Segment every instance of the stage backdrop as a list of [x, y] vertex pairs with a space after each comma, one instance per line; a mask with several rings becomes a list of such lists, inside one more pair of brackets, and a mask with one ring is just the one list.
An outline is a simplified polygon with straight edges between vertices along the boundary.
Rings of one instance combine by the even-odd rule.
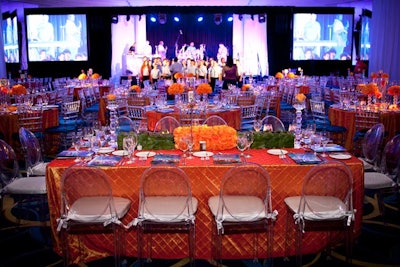
[[[207, 56], [216, 58], [219, 43], [225, 44], [228, 48], [230, 55], [240, 60], [240, 69], [247, 74], [260, 75], [269, 75], [268, 63], [266, 22], [262, 23], [258, 22], [258, 16], [254, 14], [253, 18], [249, 15], [233, 15], [233, 21], [227, 21], [228, 15], [222, 13], [222, 19], [220, 24], [216, 24], [214, 20], [214, 14], [205, 14], [203, 22], [198, 22], [196, 14], [186, 14], [180, 15], [180, 23], [174, 21], [172, 15], [167, 14], [165, 24], [161, 24], [157, 21], [152, 23], [149, 15], [129, 15], [129, 20], [127, 15], [120, 15], [117, 22], [111, 24], [112, 40], [112, 59], [111, 74], [115, 81], [119, 81], [119, 76], [128, 74], [137, 75], [139, 71], [137, 65], [142, 58], [142, 53], [144, 45], [148, 40], [153, 49], [153, 53], [155, 53], [155, 46], [162, 40], [167, 48], [167, 57], [172, 58], [176, 56], [176, 46], [180, 49], [184, 44], [188, 44], [193, 41], [197, 49], [201, 43], [206, 44]], [[128, 54], [128, 49], [136, 41], [136, 48], [139, 55], [133, 56]]]

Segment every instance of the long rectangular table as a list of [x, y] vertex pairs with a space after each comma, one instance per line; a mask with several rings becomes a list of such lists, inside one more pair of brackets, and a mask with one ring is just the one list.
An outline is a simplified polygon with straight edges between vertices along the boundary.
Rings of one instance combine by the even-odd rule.
[[[257, 150], [250, 150], [252, 157], [247, 160], [261, 164], [270, 173], [272, 190], [272, 205], [279, 213], [274, 229], [273, 257], [280, 257], [285, 256], [285, 233], [286, 209], [283, 201], [285, 197], [300, 194], [304, 177], [314, 165], [299, 165], [290, 159], [289, 162], [285, 162], [277, 156], [268, 154], [264, 148]], [[221, 165], [213, 164], [212, 159], [208, 161], [197, 158], [187, 161], [187, 165], [181, 166], [191, 179], [192, 194], [200, 201], [196, 215], [196, 248], [195, 257], [199, 259], [212, 259], [212, 236], [213, 218], [208, 207], [208, 199], [213, 195], [218, 195], [221, 178], [226, 171], [234, 165]], [[146, 162], [138, 164], [138, 159], [134, 164], [115, 167], [102, 167], [110, 178], [114, 195], [129, 198], [132, 202], [132, 207], [122, 222], [127, 223], [136, 217], [139, 199], [138, 195], [141, 175], [145, 169], [150, 167], [151, 157]], [[58, 253], [61, 253], [59, 234], [56, 230], [57, 224], [56, 220], [60, 215], [60, 188], [63, 171], [69, 166], [73, 164], [73, 160], [56, 160], [48, 164], [46, 177], [50, 212], [50, 219], [54, 250]], [[111, 235], [89, 235], [83, 238], [81, 245], [85, 248], [83, 258], [78, 258], [78, 240], [74, 239], [70, 251], [71, 260], [75, 263], [82, 261], [86, 262], [113, 254], [113, 240]], [[188, 256], [187, 238], [184, 234], [164, 234], [153, 236], [152, 243], [153, 250], [152, 254], [153, 258], [177, 259]], [[235, 235], [223, 238], [223, 257], [228, 259], [253, 258], [253, 240], [251, 235]], [[345, 161], [352, 171], [354, 182], [354, 206], [357, 210], [354, 227], [355, 235], [360, 234], [362, 215], [363, 189], [363, 165], [357, 158], [353, 157]], [[305, 233], [303, 247], [303, 253], [316, 253], [326, 246], [327, 238], [323, 233]], [[133, 257], [137, 256], [136, 229], [132, 228], [126, 232], [126, 250], [127, 256]], [[266, 242], [265, 238], [259, 238], [258, 252], [260, 259], [266, 255]], [[290, 237], [288, 254], [293, 255], [295, 251], [293, 237]], [[180, 151], [161, 151], [165, 153], [171, 153], [180, 154]], [[236, 149], [222, 152], [231, 153], [238, 153]]]

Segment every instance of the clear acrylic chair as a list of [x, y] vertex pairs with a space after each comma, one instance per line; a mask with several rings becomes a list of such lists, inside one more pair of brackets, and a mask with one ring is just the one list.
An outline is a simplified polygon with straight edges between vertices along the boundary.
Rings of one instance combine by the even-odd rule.
[[110, 184], [108, 175], [101, 168], [88, 167], [73, 165], [64, 171], [61, 180], [61, 212], [60, 216], [57, 220], [57, 230], [61, 235], [62, 248], [64, 264], [66, 266], [70, 265], [69, 252], [69, 236], [74, 235], [79, 239], [82, 235], [103, 232], [112, 232], [114, 240], [114, 262], [116, 267], [120, 265], [120, 259], [124, 243], [121, 231], [124, 226], [121, 221], [130, 208], [131, 200], [121, 197], [113, 196], [112, 188]]
[[272, 131], [275, 132], [285, 132], [285, 127], [283, 123], [278, 117], [271, 115], [267, 115], [262, 119], [261, 124], [263, 128], [262, 129], [264, 128], [264, 125], [269, 125], [272, 127]]
[[[325, 231], [330, 242], [330, 234], [334, 231], [344, 231], [346, 235], [346, 259], [351, 262], [352, 232], [355, 211], [353, 208], [353, 200], [352, 196], [353, 182], [352, 174], [350, 170], [344, 163], [337, 161], [326, 161], [315, 166], [309, 171], [304, 179], [301, 194], [297, 196], [291, 196], [284, 199], [287, 208], [286, 225], [286, 249], [289, 248], [289, 231], [294, 228], [295, 233], [295, 252], [297, 265], [301, 267], [302, 261], [302, 242], [304, 233], [312, 231]], [[328, 252], [332, 244], [327, 244]]]
[[147, 125], [147, 119], [146, 110], [144, 106], [134, 106], [128, 105], [127, 108], [128, 113], [127, 116], [134, 122], [135, 126], [135, 127], [139, 127], [142, 122], [145, 122]]
[[240, 129], [244, 131], [253, 129], [254, 121], [256, 120], [257, 112], [257, 105], [250, 105], [248, 106], [240, 106], [241, 116], [241, 124]]
[[124, 116], [119, 116], [117, 121], [118, 121], [117, 131], [118, 133], [125, 132], [134, 132], [135, 130], [135, 125], [131, 118], [123, 115]]
[[[192, 196], [189, 178], [181, 168], [173, 166], [158, 165], [147, 169], [141, 176], [141, 182], [139, 194], [139, 202], [138, 217], [133, 220], [130, 224], [137, 226], [138, 242], [138, 259], [143, 266], [143, 249], [147, 247], [144, 238], [145, 234], [162, 233], [168, 230], [168, 232], [183, 232], [188, 234], [189, 244], [189, 251], [190, 265], [194, 266], [195, 248], [195, 214], [197, 210], [198, 200]], [[151, 249], [152, 245], [147, 242], [148, 256], [151, 260]]]
[[167, 116], [163, 117], [155, 123], [154, 132], [166, 133], [170, 133], [172, 134], [175, 128], [180, 127], [181, 124], [180, 123], [175, 117], [170, 116]]
[[254, 234], [254, 240], [253, 244], [254, 254], [254, 259], [258, 259], [258, 234], [264, 234], [267, 239], [267, 245], [265, 259], [271, 259], [273, 244], [273, 230], [274, 222], [278, 213], [272, 209], [270, 177], [266, 169], [259, 165], [254, 163], [246, 163], [232, 168], [227, 171], [222, 178], [219, 195], [213, 196], [208, 200], [209, 207], [214, 217], [213, 238], [216, 242], [215, 246], [216, 256], [219, 265], [222, 263], [223, 236], [231, 234]]
[[371, 127], [365, 134], [362, 140], [362, 155], [358, 158], [363, 161], [364, 170], [370, 171], [371, 170], [379, 170], [379, 164], [381, 152], [381, 148], [384, 138], [384, 126], [381, 122]]
[[25, 156], [25, 165], [28, 178], [30, 175], [35, 176], [45, 176], [46, 172], [47, 162], [44, 162], [41, 149], [41, 146], [37, 138], [34, 133], [22, 126], [19, 130], [19, 137], [21, 144], [22, 150]]
[[378, 207], [381, 215], [385, 215], [384, 194], [390, 193], [398, 196], [400, 173], [400, 135], [396, 135], [389, 141], [387, 143], [382, 154], [381, 165], [379, 172], [364, 172], [364, 188], [371, 191], [375, 193], [374, 196], [378, 204]]
[[[22, 177], [15, 152], [12, 147], [3, 140], [0, 139], [0, 175], [1, 189], [0, 193], [1, 203], [1, 209], [3, 212], [3, 200], [6, 195], [11, 196], [15, 204], [13, 208], [18, 213], [16, 217], [17, 223], [21, 224], [21, 219], [29, 221], [46, 221], [47, 209], [46, 210], [47, 198], [46, 180], [45, 176], [26, 177]], [[38, 214], [28, 214], [27, 211], [31, 210], [31, 206], [38, 204], [39, 210]]]
[[204, 120], [203, 125], [213, 126], [222, 125], [227, 125], [227, 122], [221, 117], [217, 115], [212, 115], [208, 117], [207, 117], [205, 121]]

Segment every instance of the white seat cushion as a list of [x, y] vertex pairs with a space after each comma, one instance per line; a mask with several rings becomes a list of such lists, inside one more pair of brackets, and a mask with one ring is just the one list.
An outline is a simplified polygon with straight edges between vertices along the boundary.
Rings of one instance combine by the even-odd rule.
[[40, 162], [40, 163], [36, 165], [31, 168], [31, 173], [32, 175], [41, 176], [45, 176], [46, 174], [46, 168], [48, 164], [48, 162]]
[[265, 206], [262, 199], [255, 196], [236, 196], [228, 195], [224, 196], [224, 200], [225, 204], [229, 210], [229, 212], [225, 210], [222, 214], [221, 211], [218, 215], [218, 211], [220, 196], [213, 196], [208, 200], [208, 204], [212, 213], [216, 218], [220, 213], [223, 216], [217, 220], [234, 222], [237, 221], [256, 221], [267, 217], [265, 210]]
[[[67, 219], [82, 222], [88, 222], [99, 223], [104, 222], [111, 219], [113, 214], [112, 215], [109, 208], [109, 197], [96, 196], [94, 197], [84, 197], [80, 198], [73, 203], [67, 216]], [[115, 208], [115, 212], [118, 218], [119, 219], [123, 217], [128, 211], [130, 207], [131, 201], [128, 199], [120, 197], [113, 197]]]
[[[307, 202], [305, 208], [303, 217], [307, 220], [342, 219], [348, 215], [346, 205], [339, 198], [331, 196], [307, 196], [306, 198]], [[295, 213], [297, 213], [300, 205], [301, 196], [292, 196], [284, 199], [287, 206]], [[310, 206], [312, 209], [311, 211]]]
[[17, 178], [5, 187], [5, 192], [9, 194], [45, 194], [47, 193], [46, 184], [46, 180], [45, 176], [35, 176], [37, 177], [21, 178]]
[[386, 175], [382, 173], [372, 172], [367, 172], [365, 173], [364, 174], [364, 185], [365, 189], [375, 189], [390, 188], [390, 187], [394, 186], [394, 182], [391, 178]]
[[187, 196], [155, 196], [153, 197], [146, 197], [144, 213], [142, 216], [144, 220], [158, 221], [169, 222], [174, 222], [185, 221], [192, 218], [194, 214], [197, 210], [198, 204], [198, 200], [192, 196], [192, 214], [188, 214], [187, 205], [186, 207]]
[[373, 165], [365, 160], [365, 159], [359, 157], [358, 159], [361, 160], [363, 164], [364, 170], [369, 170], [367, 171], [372, 170], [376, 169], [374, 167], [374, 165]]

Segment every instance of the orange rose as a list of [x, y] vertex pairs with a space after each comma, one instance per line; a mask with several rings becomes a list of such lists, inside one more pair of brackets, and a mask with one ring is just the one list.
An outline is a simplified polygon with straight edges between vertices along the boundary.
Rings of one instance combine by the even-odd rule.
[[291, 78], [296, 78], [296, 75], [294, 73], [290, 72], [289, 72], [287, 76], [287, 77], [293, 79]]
[[113, 101], [116, 100], [116, 95], [114, 94], [108, 94], [107, 97], [108, 102], [109, 101]]
[[388, 94], [390, 95], [394, 95], [392, 96], [398, 95], [396, 96], [400, 95], [400, 85], [392, 85], [394, 86], [390, 86], [388, 89]]
[[99, 79], [100, 77], [101, 76], [97, 73], [93, 73], [95, 74], [92, 74], [91, 78], [94, 79]]
[[168, 88], [168, 94], [172, 94], [172, 95], [176, 94], [180, 94], [184, 92], [184, 88], [182, 84], [178, 83], [175, 83], [171, 84]]
[[302, 103], [300, 102], [304, 102], [306, 98], [306, 96], [302, 93], [298, 93], [295, 97], [296, 101]]
[[212, 89], [210, 85], [207, 83], [201, 83], [203, 84], [199, 84], [196, 90], [196, 93], [199, 94], [208, 94], [212, 93]]
[[378, 87], [376, 83], [370, 83], [366, 85], [364, 85], [366, 86], [361, 88], [361, 93], [365, 94], [366, 95], [376, 95], [378, 91], [379, 93]]
[[11, 89], [11, 94], [14, 95], [25, 95], [27, 92], [26, 88], [24, 88], [26, 87], [20, 84], [16, 84], [18, 85], [14, 85]]
[[275, 78], [280, 79], [284, 78], [284, 76], [282, 72], [277, 72], [275, 76]]

